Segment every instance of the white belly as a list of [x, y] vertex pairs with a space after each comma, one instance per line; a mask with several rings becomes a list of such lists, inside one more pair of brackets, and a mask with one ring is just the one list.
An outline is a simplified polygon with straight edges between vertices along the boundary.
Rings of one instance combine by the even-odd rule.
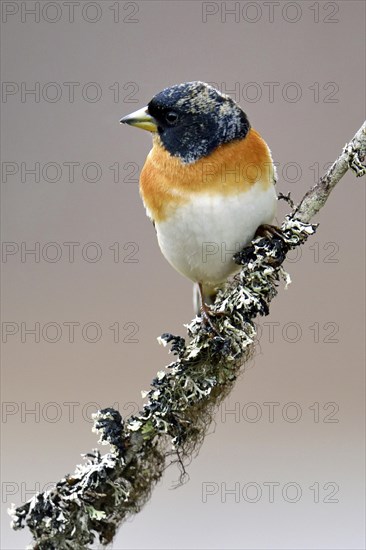
[[239, 270], [239, 266], [234, 263], [232, 259], [233, 254], [241, 249], [253, 239], [257, 227], [264, 223], [271, 223], [274, 217], [276, 208], [276, 193], [272, 185], [265, 191], [257, 184], [249, 190], [239, 195], [218, 197], [207, 194], [194, 194], [194, 202], [179, 207], [176, 212], [165, 221], [156, 224], [157, 236], [162, 253], [171, 265], [179, 272], [193, 281], [215, 286], [223, 282], [232, 274]]

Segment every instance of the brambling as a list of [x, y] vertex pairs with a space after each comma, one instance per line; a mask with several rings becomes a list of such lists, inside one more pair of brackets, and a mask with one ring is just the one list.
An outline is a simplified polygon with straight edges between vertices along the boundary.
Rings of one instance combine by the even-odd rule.
[[251, 126], [245, 113], [235, 101], [206, 83], [195, 81], [169, 87], [154, 96], [147, 106], [122, 118], [120, 122], [153, 132], [153, 146], [148, 155], [140, 176], [140, 193], [148, 215], [155, 227], [160, 248], [167, 261], [179, 272], [195, 283], [195, 303], [197, 308], [199, 296], [202, 315], [207, 318], [209, 311], [208, 304], [212, 304], [219, 288], [223, 286], [228, 277], [236, 273], [240, 268], [233, 260], [233, 254], [240, 250], [252, 240], [259, 226], [272, 223], [276, 210], [275, 171], [270, 151], [264, 140]]

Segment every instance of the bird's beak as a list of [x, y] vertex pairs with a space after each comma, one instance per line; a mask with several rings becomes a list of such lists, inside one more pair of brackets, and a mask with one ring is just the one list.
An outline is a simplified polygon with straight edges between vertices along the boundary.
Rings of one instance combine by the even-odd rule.
[[124, 123], [152, 132], [157, 132], [158, 128], [157, 126], [157, 122], [148, 112], [147, 106], [143, 108], [138, 110], [122, 118], [120, 121], [121, 124]]

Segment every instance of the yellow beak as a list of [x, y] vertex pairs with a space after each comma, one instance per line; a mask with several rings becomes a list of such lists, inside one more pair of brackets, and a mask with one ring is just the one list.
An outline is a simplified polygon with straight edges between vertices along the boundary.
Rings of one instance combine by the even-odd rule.
[[158, 129], [156, 120], [149, 114], [146, 107], [138, 110], [122, 118], [120, 121], [121, 125], [123, 123], [143, 129], [152, 132], [157, 132]]

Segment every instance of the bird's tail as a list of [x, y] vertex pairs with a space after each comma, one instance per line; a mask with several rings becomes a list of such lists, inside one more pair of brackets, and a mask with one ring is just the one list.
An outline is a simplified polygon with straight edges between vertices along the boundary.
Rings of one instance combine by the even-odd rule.
[[[203, 299], [204, 303], [208, 305], [212, 305], [215, 301], [218, 289], [211, 287], [202, 285], [202, 289]], [[196, 282], [193, 287], [193, 302], [194, 310], [196, 315], [200, 316], [201, 310], [201, 296], [199, 286]]]

